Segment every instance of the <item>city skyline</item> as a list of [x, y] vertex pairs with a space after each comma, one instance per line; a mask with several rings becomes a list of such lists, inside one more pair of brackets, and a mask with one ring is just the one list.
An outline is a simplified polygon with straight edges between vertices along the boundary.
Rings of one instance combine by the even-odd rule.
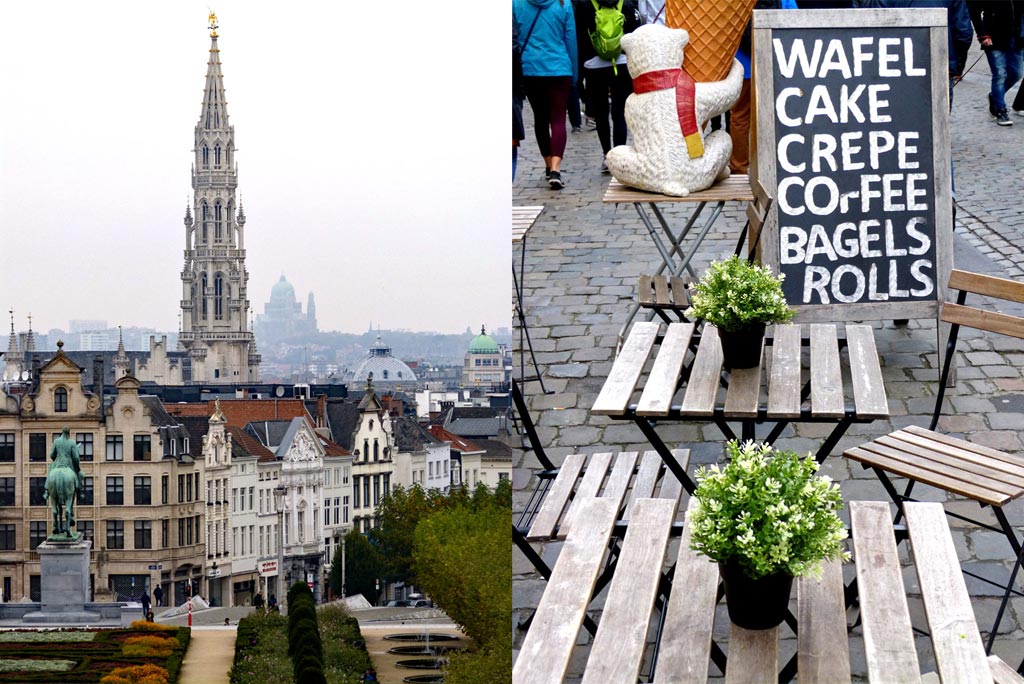
[[[314, 292], [320, 330], [358, 333], [372, 322], [388, 328], [455, 333], [484, 324], [490, 329], [509, 326], [507, 151], [496, 136], [497, 92], [505, 81], [492, 75], [505, 65], [487, 31], [429, 41], [429, 60], [412, 53], [427, 35], [452, 35], [450, 25], [426, 26], [413, 3], [394, 3], [387, 21], [368, 22], [345, 7], [306, 2], [282, 11], [230, 1], [215, 6], [229, 114], [238, 142], [239, 192], [246, 214], [249, 298], [253, 316], [263, 313], [272, 286], [285, 274], [301, 303]], [[57, 1], [42, 21], [31, 6], [4, 6], [0, 23], [0, 84], [11, 103], [0, 116], [0, 226], [6, 258], [0, 284], [3, 310], [15, 309], [17, 330], [25, 330], [29, 312], [36, 332], [65, 327], [70, 319], [105, 319], [111, 324], [177, 330], [185, 211], [190, 202], [193, 129], [198, 119], [210, 42], [205, 2], [146, 7], [119, 1], [95, 7]], [[458, 83], [445, 78], [459, 64]], [[507, 7], [483, 11], [504, 17]]]

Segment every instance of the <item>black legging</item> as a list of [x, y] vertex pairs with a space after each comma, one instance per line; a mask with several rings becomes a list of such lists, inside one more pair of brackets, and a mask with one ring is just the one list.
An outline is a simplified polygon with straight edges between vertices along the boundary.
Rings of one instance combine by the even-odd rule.
[[542, 157], [553, 156], [563, 158], [566, 146], [566, 119], [568, 98], [571, 85], [571, 76], [537, 77], [526, 76], [524, 80], [526, 94], [534, 114], [535, 132], [540, 152]]
[[[626, 64], [617, 65], [618, 75], [614, 74], [612, 66], [586, 70], [586, 77], [591, 98], [589, 104], [590, 108], [589, 112], [596, 120], [598, 137], [603, 151], [606, 155], [613, 146], [624, 145], [627, 140], [627, 128], [624, 113], [626, 99], [632, 92], [632, 82]], [[609, 93], [611, 98], [612, 131], [609, 130]]]

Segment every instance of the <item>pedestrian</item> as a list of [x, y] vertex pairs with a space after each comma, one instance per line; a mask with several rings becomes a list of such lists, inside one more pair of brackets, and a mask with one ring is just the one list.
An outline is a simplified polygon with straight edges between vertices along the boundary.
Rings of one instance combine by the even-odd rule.
[[144, 591], [141, 597], [142, 611], [144, 616], [146, 616], [150, 613], [150, 609], [151, 601], [148, 591]]
[[665, 22], [665, 16], [666, 4], [665, 0], [639, 0], [638, 7], [641, 17], [641, 21], [645, 24], [658, 23], [664, 26]]
[[146, 620], [150, 622], [154, 622], [154, 613], [152, 609], [151, 609], [146, 612]]
[[[632, 80], [626, 66], [626, 55], [620, 51], [618, 55], [605, 57], [598, 54], [597, 19], [599, 10], [620, 12], [623, 18], [622, 31], [624, 36], [642, 24], [636, 0], [585, 0], [585, 4], [580, 4], [575, 16], [577, 34], [586, 37], [581, 43], [581, 59], [585, 59], [583, 73], [590, 94], [589, 113], [595, 118], [599, 142], [605, 156], [612, 147], [627, 144], [627, 126], [625, 118], [625, 103], [632, 90]], [[607, 174], [609, 169], [602, 159], [601, 172]], [[609, 127], [609, 114], [612, 118]]]
[[1021, 78], [1024, 49], [1024, 0], [977, 0], [968, 4], [971, 18], [980, 44], [986, 55], [992, 76], [990, 92], [988, 96], [989, 112], [999, 126], [1011, 126], [1014, 122], [1009, 119], [1005, 100], [1006, 94]]
[[224, 620], [224, 624], [225, 626], [229, 626], [230, 624], [230, 619], [227, 617], [225, 617]]
[[153, 589], [153, 597], [155, 598], [155, 602], [158, 607], [163, 605], [163, 589], [159, 585]]
[[560, 190], [565, 184], [560, 171], [566, 144], [566, 120], [567, 104], [571, 87], [577, 80], [577, 50], [574, 15], [571, 0], [513, 0], [513, 16], [519, 33], [526, 95], [534, 114], [535, 133], [540, 153], [545, 163], [545, 176], [551, 189]]
[[378, 682], [377, 676], [375, 670], [371, 669], [366, 670], [363, 675], [362, 680], [364, 684], [370, 683], [374, 683]]
[[253, 599], [253, 606], [257, 609], [262, 611], [264, 607], [264, 600], [262, 592], [257, 592]]
[[276, 594], [270, 594], [268, 602], [268, 607], [271, 612], [277, 611], [278, 602], [277, 604]]

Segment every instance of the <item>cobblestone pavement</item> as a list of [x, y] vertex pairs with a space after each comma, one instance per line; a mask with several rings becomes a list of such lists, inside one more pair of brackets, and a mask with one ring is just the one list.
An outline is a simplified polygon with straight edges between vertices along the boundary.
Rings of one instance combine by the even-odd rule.
[[[524, 283], [525, 310], [533, 347], [549, 394], [541, 394], [537, 382], [527, 384], [528, 404], [546, 450], [556, 463], [573, 451], [642, 449], [650, 448], [636, 428], [588, 412], [611, 365], [618, 333], [635, 297], [636, 277], [661, 263], [632, 206], [605, 205], [601, 201], [610, 177], [600, 174], [601, 152], [595, 131], [570, 134], [562, 171], [567, 187], [559, 192], [548, 189], [532, 130], [532, 115], [526, 105], [527, 139], [521, 143], [518, 174], [513, 185], [513, 205], [544, 205], [545, 209], [528, 237]], [[1024, 117], [1011, 115], [1016, 125], [1001, 128], [988, 116], [986, 96], [991, 75], [983, 57], [956, 88], [952, 117], [952, 152], [959, 209], [955, 238], [955, 266], [1017, 279], [1022, 276], [1024, 236], [1024, 173], [1020, 158], [1024, 145]], [[1024, 344], [1002, 337], [967, 335], [960, 344], [960, 381], [951, 394], [949, 410], [939, 429], [1000, 449], [1021, 453], [1020, 425], [1024, 425]], [[914, 321], [902, 328], [883, 321], [874, 324], [891, 413], [890, 420], [852, 427], [834, 453], [904, 425], [927, 425], [937, 378], [935, 321]], [[1008, 546], [1000, 536], [950, 520], [960, 559], [976, 569], [1011, 565]], [[691, 466], [718, 460], [724, 437], [714, 425], [668, 424], [657, 427], [665, 442], [691, 448]], [[712, 259], [731, 254], [743, 222], [741, 205], [731, 203], [703, 244], [695, 263], [698, 273]], [[513, 550], [513, 625], [530, 616], [543, 592], [544, 583], [521, 554]], [[839, 480], [846, 499], [888, 499], [873, 474], [834, 455], [822, 469]], [[1024, 655], [1024, 602], [1013, 600], [994, 651], [1015, 665]], [[521, 453], [514, 470], [514, 506], [517, 512], [525, 505], [538, 464], [531, 453]], [[791, 427], [778, 445], [803, 451], [814, 450], [823, 436], [821, 425]], [[998, 603], [992, 588], [969, 581], [979, 624], [991, 626]], [[864, 657], [856, 639], [851, 653], [855, 675], [864, 675]], [[1024, 505], [1010, 505], [1008, 515], [1014, 524], [1024, 524]], [[949, 500], [947, 507], [975, 514], [978, 506]], [[542, 552], [552, 563], [560, 545], [549, 543]], [[667, 208], [669, 222], [675, 226], [684, 213]], [[585, 656], [584, 648], [570, 670], [578, 674]], [[933, 490], [921, 497], [945, 501], [945, 494]], [[784, 659], [796, 648], [791, 638], [783, 646]], [[922, 643], [922, 661], [933, 667], [930, 654]], [[973, 50], [968, 65], [982, 53]], [[909, 569], [908, 586], [917, 581]], [[919, 600], [911, 611], [921, 614]], [[523, 634], [516, 629], [517, 647]]]

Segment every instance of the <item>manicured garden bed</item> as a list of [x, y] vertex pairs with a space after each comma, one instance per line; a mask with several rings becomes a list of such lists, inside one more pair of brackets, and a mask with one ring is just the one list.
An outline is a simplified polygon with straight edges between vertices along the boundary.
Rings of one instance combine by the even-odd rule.
[[136, 682], [175, 684], [190, 637], [189, 628], [160, 629], [155, 624], [151, 627], [134, 623], [132, 628], [122, 629], [57, 630], [45, 631], [32, 630], [0, 632], [0, 682], [16, 682], [20, 684], [52, 683], [65, 684], [77, 683], [132, 684]]

